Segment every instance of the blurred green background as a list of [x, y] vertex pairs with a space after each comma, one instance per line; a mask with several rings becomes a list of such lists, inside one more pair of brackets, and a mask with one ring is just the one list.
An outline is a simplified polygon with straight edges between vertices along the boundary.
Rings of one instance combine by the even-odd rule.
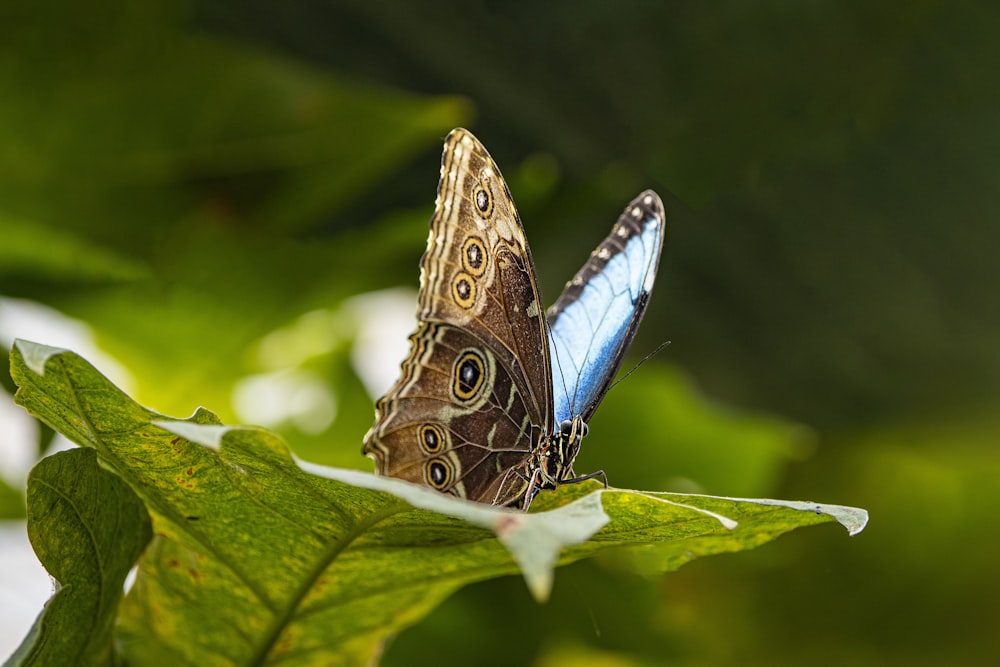
[[[561, 569], [551, 603], [538, 607], [516, 576], [470, 586], [386, 647], [384, 664], [555, 665], [584, 660], [596, 665], [986, 665], [1000, 660], [1000, 410], [1000, 85], [1000, 5], [988, 3], [765, 2], [389, 3], [362, 1], [73, 3], [10, 1], [0, 7], [0, 296], [40, 302], [90, 325], [99, 344], [131, 372], [135, 397], [157, 410], [182, 417], [203, 404], [229, 420], [267, 421], [233, 411], [232, 390], [249, 376], [311, 381], [313, 406], [336, 400], [336, 419], [274, 421], [297, 453], [310, 460], [371, 470], [358, 451], [373, 411], [351, 358], [363, 331], [378, 328], [380, 301], [351, 297], [400, 285], [414, 290], [435, 192], [442, 139], [453, 126], [469, 126], [491, 151], [509, 181], [531, 244], [546, 302], [551, 302], [632, 197], [649, 186], [664, 196], [670, 224], [657, 287], [631, 356], [636, 361], [667, 339], [672, 344], [612, 391], [594, 418], [577, 470], [605, 469], [615, 486], [833, 502], [868, 508], [872, 524], [856, 539], [834, 526], [794, 533], [754, 552], [701, 560], [665, 577], [654, 574], [655, 553], [623, 553]], [[4, 515], [24, 514], [13, 483], [0, 494]], [[414, 292], [395, 299], [415, 311]]]

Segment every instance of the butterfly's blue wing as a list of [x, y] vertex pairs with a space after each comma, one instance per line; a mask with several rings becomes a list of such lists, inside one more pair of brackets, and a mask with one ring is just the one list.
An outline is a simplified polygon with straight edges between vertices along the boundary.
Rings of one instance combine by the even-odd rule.
[[664, 235], [664, 208], [660, 199], [653, 191], [645, 191], [631, 202], [609, 235], [592, 254], [588, 261], [567, 285], [562, 295], [547, 313], [552, 377], [554, 427], [579, 415], [587, 422], [610, 386], [643, 316], [653, 284], [660, 257]]

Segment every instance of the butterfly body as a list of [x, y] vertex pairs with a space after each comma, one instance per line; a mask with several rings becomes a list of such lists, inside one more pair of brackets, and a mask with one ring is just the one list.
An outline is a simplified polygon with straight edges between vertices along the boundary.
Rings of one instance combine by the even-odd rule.
[[410, 337], [411, 347], [396, 384], [376, 404], [376, 422], [365, 438], [364, 453], [376, 460], [378, 473], [413, 481], [458, 497], [500, 505], [528, 505], [538, 490], [577, 480], [572, 467], [589, 419], [613, 379], [645, 309], [662, 246], [664, 209], [654, 192], [642, 193], [626, 210], [607, 239], [595, 251], [546, 316], [542, 310], [534, 267], [523, 231], [506, 184], [491, 157], [470, 132], [458, 128], [446, 138], [437, 199], [427, 249], [422, 260], [417, 330]]

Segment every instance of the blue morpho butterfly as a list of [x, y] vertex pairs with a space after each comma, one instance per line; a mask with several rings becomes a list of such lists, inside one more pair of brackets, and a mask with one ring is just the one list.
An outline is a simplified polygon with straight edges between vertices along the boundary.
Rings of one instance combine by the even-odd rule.
[[650, 190], [642, 193], [628, 205], [607, 238], [600, 244], [544, 317], [535, 272], [527, 242], [506, 183], [484, 146], [467, 130], [456, 129], [445, 140], [437, 198], [426, 252], [422, 258], [417, 330], [410, 336], [411, 348], [395, 385], [376, 403], [376, 422], [365, 437], [363, 452], [376, 461], [378, 473], [423, 484], [442, 492], [480, 502], [527, 507], [538, 491], [604, 474], [577, 476], [572, 469], [587, 423], [610, 386], [646, 308], [657, 269], [664, 236], [664, 210], [660, 198]]

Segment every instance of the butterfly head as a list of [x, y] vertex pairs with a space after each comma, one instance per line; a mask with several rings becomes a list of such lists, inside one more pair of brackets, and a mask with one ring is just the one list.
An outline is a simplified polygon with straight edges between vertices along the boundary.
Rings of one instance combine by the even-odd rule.
[[557, 431], [546, 439], [536, 451], [535, 464], [538, 471], [539, 488], [554, 488], [565, 480], [574, 476], [572, 470], [573, 463], [579, 451], [581, 442], [588, 430], [587, 425], [579, 415], [571, 420], [564, 420]]
[[588, 433], [588, 426], [579, 415], [570, 420], [568, 419], [561, 422], [557, 437], [565, 440], [569, 443], [575, 443], [575, 448], [572, 458], [575, 458], [575, 454], [579, 448], [579, 444]]

